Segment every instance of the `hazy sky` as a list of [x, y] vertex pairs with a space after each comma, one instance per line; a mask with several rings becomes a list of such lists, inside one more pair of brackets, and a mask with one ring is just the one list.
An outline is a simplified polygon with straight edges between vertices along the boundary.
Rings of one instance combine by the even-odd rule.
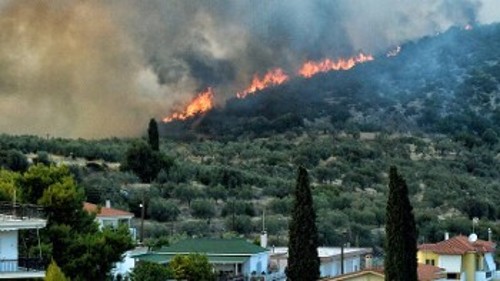
[[255, 72], [261, 73], [273, 67], [281, 67], [293, 73], [306, 59], [335, 58], [353, 55], [361, 51], [374, 54], [383, 53], [399, 44], [444, 31], [450, 27], [478, 23], [492, 23], [500, 20], [500, 0], [317, 0], [313, 1], [293, 0], [282, 1], [160, 0], [137, 1], [133, 0], [81, 1], [0, 0], [0, 133], [31, 134], [91, 138], [113, 136], [134, 136], [142, 134], [151, 116], [160, 119], [190, 99], [200, 90], [208, 86], [215, 87], [219, 103], [246, 87]]

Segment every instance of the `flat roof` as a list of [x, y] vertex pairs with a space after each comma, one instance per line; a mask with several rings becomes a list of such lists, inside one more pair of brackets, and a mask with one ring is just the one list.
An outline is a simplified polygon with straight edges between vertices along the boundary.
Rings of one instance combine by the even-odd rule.
[[[247, 256], [238, 256], [216, 255], [206, 255], [208, 259], [210, 264], [241, 264], [247, 261], [250, 258]], [[176, 255], [172, 254], [152, 253], [147, 253], [145, 254], [141, 254], [132, 256], [140, 261], [145, 261], [159, 263], [167, 263], [171, 261]]]
[[[321, 258], [326, 258], [331, 257], [340, 256], [341, 252], [341, 248], [339, 247], [318, 247], [318, 256]], [[344, 250], [344, 254], [347, 255], [352, 255], [361, 254], [359, 255], [367, 254], [372, 252], [372, 248], [359, 248], [345, 247]], [[271, 256], [276, 255], [284, 255], [288, 253], [288, 247], [272, 247], [270, 251]]]

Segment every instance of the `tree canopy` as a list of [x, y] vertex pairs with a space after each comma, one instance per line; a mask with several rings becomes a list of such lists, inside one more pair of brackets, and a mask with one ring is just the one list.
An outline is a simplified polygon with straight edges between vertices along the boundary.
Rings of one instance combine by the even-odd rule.
[[316, 214], [313, 205], [312, 195], [310, 190], [308, 173], [305, 168], [299, 166], [296, 186], [293, 192], [293, 200], [292, 215], [289, 230], [288, 261], [288, 265], [286, 271], [287, 278], [291, 281], [315, 281], [319, 279], [320, 271], [320, 262], [317, 249], [319, 245], [318, 240], [318, 236], [316, 224]]
[[384, 266], [385, 276], [385, 280], [390, 281], [417, 281], [417, 231], [414, 216], [412, 211], [413, 209], [408, 196], [408, 189], [405, 181], [398, 173], [396, 167], [392, 166], [389, 173], [389, 192], [386, 210], [386, 240]]
[[142, 182], [152, 182], [157, 176], [161, 169], [167, 170], [173, 165], [173, 160], [172, 160], [163, 154], [153, 149], [150, 145], [143, 141], [138, 141], [133, 143], [126, 153], [124, 161], [122, 164], [121, 169], [126, 171], [129, 170], [136, 174], [140, 178]]
[[190, 254], [188, 255], [177, 255], [170, 261], [169, 266], [173, 272], [175, 280], [200, 281], [211, 281], [215, 280], [215, 275], [214, 275], [212, 266], [209, 262], [207, 256], [199, 254]]
[[156, 120], [153, 118], [152, 118], [149, 123], [148, 128], [148, 142], [151, 147], [154, 151], [159, 151], [159, 139], [158, 126]]
[[[133, 247], [132, 241], [127, 227], [123, 226], [116, 229], [104, 228], [101, 232], [94, 220], [95, 216], [83, 210], [84, 193], [77, 185], [66, 167], [46, 166], [39, 164], [30, 167], [26, 173], [19, 178], [23, 190], [27, 194], [26, 203], [37, 203], [43, 206], [48, 220], [47, 227], [40, 230], [40, 243], [44, 257], [57, 263], [66, 276], [74, 280], [105, 280], [108, 276], [113, 265], [122, 259], [122, 254]], [[24, 250], [28, 252], [38, 252], [37, 240]]]
[[171, 271], [170, 267], [160, 264], [152, 262], [139, 262], [134, 268], [130, 274], [130, 281], [164, 281], [173, 277], [172, 271]]

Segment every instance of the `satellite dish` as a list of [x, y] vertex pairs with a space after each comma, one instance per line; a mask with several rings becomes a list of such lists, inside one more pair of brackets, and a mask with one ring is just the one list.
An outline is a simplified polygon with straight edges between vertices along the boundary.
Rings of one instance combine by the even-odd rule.
[[478, 239], [478, 238], [477, 234], [473, 233], [469, 235], [468, 240], [469, 242], [473, 243], [477, 241]]

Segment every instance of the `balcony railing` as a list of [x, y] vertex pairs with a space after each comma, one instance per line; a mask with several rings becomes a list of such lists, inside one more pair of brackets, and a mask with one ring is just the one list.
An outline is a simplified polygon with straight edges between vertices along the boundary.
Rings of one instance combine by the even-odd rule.
[[15, 219], [19, 220], [34, 219], [38, 218], [39, 219], [44, 219], [43, 207], [31, 204], [14, 204], [11, 202], [0, 202], [0, 220], [10, 220]]
[[476, 271], [475, 278], [476, 281], [487, 281], [492, 280], [493, 274], [493, 272], [491, 271]]
[[11, 273], [12, 272], [22, 272], [45, 271], [45, 263], [42, 259], [38, 258], [20, 258], [16, 259], [0, 259], [0, 275], [7, 272]]

